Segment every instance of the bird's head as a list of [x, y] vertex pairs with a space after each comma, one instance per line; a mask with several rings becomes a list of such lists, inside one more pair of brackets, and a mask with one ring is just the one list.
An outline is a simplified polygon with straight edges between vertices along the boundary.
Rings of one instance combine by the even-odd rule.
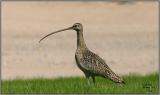
[[69, 30], [74, 30], [78, 32], [84, 29], [83, 28], [83, 27], [81, 23], [75, 23], [73, 26], [63, 29], [50, 33], [42, 38], [41, 38], [39, 42], [40, 42], [47, 37], [53, 34], [64, 31]]
[[82, 24], [80, 23], [76, 23], [72, 26], [73, 30], [78, 31], [82, 30], [83, 28]]

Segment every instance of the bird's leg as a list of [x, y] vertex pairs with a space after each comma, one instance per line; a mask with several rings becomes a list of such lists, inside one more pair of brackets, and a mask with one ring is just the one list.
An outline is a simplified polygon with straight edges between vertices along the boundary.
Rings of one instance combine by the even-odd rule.
[[90, 85], [89, 77], [91, 77], [87, 74], [84, 75], [86, 76], [88, 85]]
[[95, 76], [92, 76], [92, 79], [95, 86]]
[[90, 85], [90, 81], [88, 76], [87, 78], [87, 82], [89, 86]]

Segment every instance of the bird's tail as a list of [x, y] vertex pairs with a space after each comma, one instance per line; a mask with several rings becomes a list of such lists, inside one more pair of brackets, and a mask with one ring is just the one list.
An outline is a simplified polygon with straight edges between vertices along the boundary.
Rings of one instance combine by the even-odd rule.
[[105, 78], [108, 78], [114, 82], [118, 83], [122, 83], [125, 84], [125, 82], [122, 78], [117, 75], [111, 70], [110, 70], [105, 74]]

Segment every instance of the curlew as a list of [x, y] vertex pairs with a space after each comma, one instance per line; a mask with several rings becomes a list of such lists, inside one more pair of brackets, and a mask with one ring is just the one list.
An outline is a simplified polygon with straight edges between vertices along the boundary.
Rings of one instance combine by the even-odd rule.
[[109, 79], [114, 82], [117, 83], [125, 83], [123, 79], [113, 72], [102, 58], [97, 55], [89, 50], [86, 45], [83, 37], [83, 27], [81, 23], [75, 23], [74, 25], [68, 28], [62, 29], [51, 33], [45, 36], [41, 39], [40, 39], [39, 43], [40, 42], [47, 37], [53, 34], [67, 30], [75, 30], [77, 33], [77, 47], [75, 55], [76, 63], [80, 70], [82, 70], [85, 75], [85, 76], [88, 80], [90, 76], [91, 77], [93, 81], [94, 85], [95, 83], [95, 76], [100, 76], [104, 78]]

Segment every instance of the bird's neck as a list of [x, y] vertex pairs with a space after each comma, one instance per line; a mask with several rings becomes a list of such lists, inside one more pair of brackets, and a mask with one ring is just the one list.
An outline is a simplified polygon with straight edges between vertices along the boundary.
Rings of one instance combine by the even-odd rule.
[[87, 49], [83, 36], [83, 30], [78, 30], [77, 33], [77, 48], [80, 49]]

